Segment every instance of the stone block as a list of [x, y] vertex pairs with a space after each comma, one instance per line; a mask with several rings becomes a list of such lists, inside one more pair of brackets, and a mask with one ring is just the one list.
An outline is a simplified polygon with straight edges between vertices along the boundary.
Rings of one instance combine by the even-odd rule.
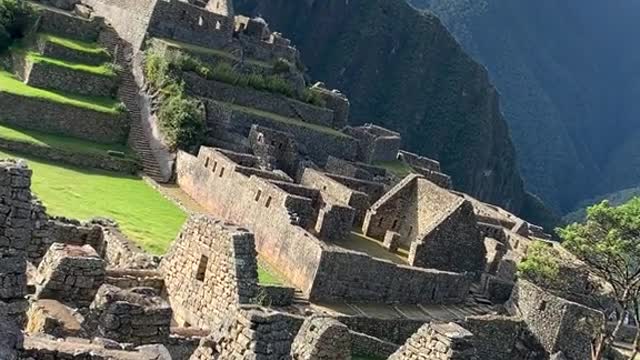
[[392, 231], [387, 231], [384, 237], [383, 246], [391, 252], [397, 252], [398, 248], [399, 248], [401, 239], [401, 235], [399, 233]]

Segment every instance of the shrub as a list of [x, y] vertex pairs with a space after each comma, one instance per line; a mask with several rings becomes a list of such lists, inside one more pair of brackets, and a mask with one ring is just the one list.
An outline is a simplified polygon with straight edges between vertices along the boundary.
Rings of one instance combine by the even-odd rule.
[[282, 73], [286, 73], [290, 72], [293, 66], [288, 60], [281, 58], [280, 58], [275, 61], [273, 65], [273, 69], [274, 73], [278, 74]]
[[26, 33], [29, 25], [33, 17], [34, 12], [30, 4], [23, 0], [0, 0], [0, 52], [4, 52], [15, 40], [23, 37]]
[[303, 91], [302, 96], [302, 100], [313, 105], [321, 107], [325, 107], [326, 106], [326, 102], [324, 98], [319, 94], [318, 93], [307, 88]]
[[197, 148], [202, 142], [205, 128], [204, 119], [204, 113], [200, 102], [184, 95], [183, 85], [173, 87], [161, 104], [158, 113], [158, 118], [161, 129], [162, 128], [170, 147], [175, 148], [179, 148], [188, 150]]

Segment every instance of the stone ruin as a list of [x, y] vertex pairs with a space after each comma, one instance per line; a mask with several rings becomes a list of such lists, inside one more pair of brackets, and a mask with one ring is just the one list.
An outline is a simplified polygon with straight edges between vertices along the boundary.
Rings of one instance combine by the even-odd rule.
[[[550, 240], [542, 229], [498, 207], [453, 190], [453, 183], [438, 161], [403, 150], [401, 134], [376, 125], [348, 126], [349, 100], [344, 94], [318, 83], [308, 89], [326, 104], [320, 107], [279, 96], [202, 79], [193, 74], [185, 74], [185, 91], [201, 100], [207, 117], [207, 143], [192, 153], [167, 154], [159, 139], [149, 138], [155, 160], [165, 159], [164, 173], [207, 212], [191, 215], [168, 252], [161, 259], [145, 253], [118, 230], [117, 225], [105, 220], [82, 222], [51, 217], [30, 191], [31, 172], [23, 162], [0, 162], [0, 358], [41, 360], [96, 359], [177, 359], [209, 360], [244, 359], [294, 360], [349, 359], [354, 355], [398, 360], [421, 359], [546, 359], [560, 353], [568, 360], [584, 360], [605, 319], [600, 311], [517, 278], [516, 267], [534, 241]], [[235, 15], [231, 0], [84, 0], [63, 7], [82, 7], [87, 16], [115, 31], [131, 60], [133, 82], [145, 83], [138, 73], [145, 40], [167, 39], [234, 54], [236, 67], [248, 75], [257, 71], [255, 62], [285, 61], [295, 66], [283, 77], [299, 91], [306, 88], [298, 52], [283, 35], [272, 31], [263, 19]], [[63, 11], [45, 20], [52, 30], [70, 22]], [[269, 271], [280, 283], [262, 284], [260, 274]], [[142, 132], [157, 133], [150, 116]], [[203, 55], [203, 61], [218, 61]]]

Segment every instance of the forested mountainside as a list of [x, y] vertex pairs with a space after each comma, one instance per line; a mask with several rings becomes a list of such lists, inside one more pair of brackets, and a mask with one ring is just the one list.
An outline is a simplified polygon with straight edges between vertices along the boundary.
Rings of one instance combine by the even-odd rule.
[[485, 69], [468, 56], [435, 16], [418, 12], [402, 0], [237, 0], [236, 6], [239, 13], [264, 16], [271, 26], [291, 38], [301, 51], [304, 62], [313, 78], [325, 81], [330, 87], [339, 88], [349, 96], [352, 105], [351, 122], [355, 124], [374, 122], [402, 132], [405, 148], [441, 160], [445, 172], [453, 177], [455, 188], [518, 212], [524, 209], [543, 209], [534, 198], [525, 194], [508, 128], [500, 112], [498, 94], [490, 83]]
[[640, 2], [627, 0], [611, 1], [581, 0], [410, 0], [417, 8], [428, 9], [437, 15], [472, 56], [486, 66], [502, 97], [502, 107], [510, 127], [527, 188], [540, 195], [546, 203], [563, 212], [570, 210], [586, 199], [640, 185], [640, 47], [635, 45], [640, 34]]

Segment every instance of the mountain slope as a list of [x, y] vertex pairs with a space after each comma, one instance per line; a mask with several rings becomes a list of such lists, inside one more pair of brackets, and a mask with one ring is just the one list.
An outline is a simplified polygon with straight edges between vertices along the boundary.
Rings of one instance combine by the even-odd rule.
[[468, 56], [435, 16], [420, 13], [401, 0], [239, 0], [235, 2], [239, 13], [264, 16], [270, 23], [272, 28], [282, 32], [298, 46], [313, 78], [325, 81], [329, 86], [341, 89], [349, 96], [352, 104], [351, 123], [375, 122], [400, 131], [403, 136], [405, 148], [431, 156], [441, 161], [445, 171], [454, 177], [454, 187], [517, 212], [524, 208], [527, 200], [507, 126], [500, 112], [497, 92], [489, 82], [486, 71]]
[[527, 187], [561, 212], [569, 211], [580, 201], [640, 184], [640, 120], [640, 106], [636, 99], [640, 98], [640, 47], [633, 46], [640, 31], [637, 15], [640, 11], [640, 2], [634, 1], [504, 0], [409, 0], [417, 7], [430, 10], [437, 14], [472, 56], [487, 66], [492, 78], [503, 97], [503, 107], [513, 135]]

